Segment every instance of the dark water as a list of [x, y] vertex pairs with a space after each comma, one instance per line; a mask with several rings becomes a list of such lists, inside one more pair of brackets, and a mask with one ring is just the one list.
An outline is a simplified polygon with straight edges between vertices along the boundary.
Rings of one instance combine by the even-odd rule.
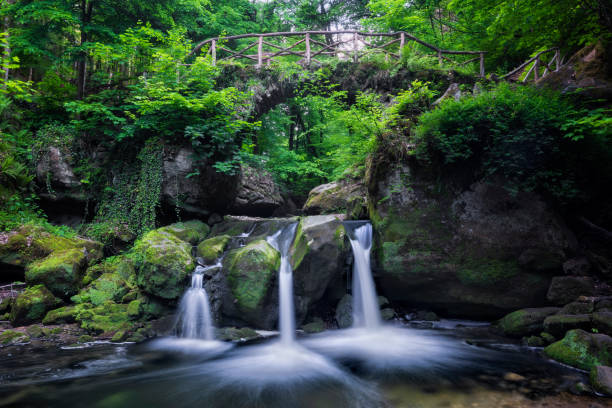
[[160, 340], [138, 345], [91, 344], [84, 348], [30, 347], [9, 347], [0, 352], [0, 407], [135, 407], [208, 407], [282, 408], [289, 407], [354, 408], [367, 407], [460, 407], [486, 407], [499, 408], [548, 406], [552, 407], [593, 406], [609, 406], [606, 399], [566, 399], [564, 391], [578, 381], [588, 382], [583, 373], [566, 368], [541, 358], [536, 350], [498, 344], [487, 338], [479, 338], [480, 346], [469, 345], [465, 340], [469, 335], [453, 330], [424, 330], [386, 327], [374, 332], [355, 330], [334, 331], [298, 338], [298, 346], [284, 346], [274, 339], [250, 345], [233, 347], [219, 342]]

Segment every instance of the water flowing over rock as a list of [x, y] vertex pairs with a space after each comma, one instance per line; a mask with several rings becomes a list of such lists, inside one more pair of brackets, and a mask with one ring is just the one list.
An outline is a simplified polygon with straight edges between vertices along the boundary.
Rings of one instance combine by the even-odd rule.
[[[214, 329], [208, 296], [203, 286], [204, 275], [206, 268], [198, 266], [192, 276], [192, 281], [191, 286], [186, 292], [181, 300], [175, 329], [179, 337], [209, 340], [214, 340]], [[217, 265], [208, 268], [214, 268], [219, 266]]]

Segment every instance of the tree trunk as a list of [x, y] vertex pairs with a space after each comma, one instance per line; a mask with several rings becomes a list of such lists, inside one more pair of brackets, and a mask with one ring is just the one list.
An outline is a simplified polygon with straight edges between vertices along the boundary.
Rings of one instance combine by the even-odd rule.
[[[10, 37], [9, 33], [10, 25], [10, 19], [8, 13], [4, 19], [4, 25], [3, 29], [7, 34], [5, 39], [6, 43], [4, 50], [3, 60], [4, 70], [3, 77], [4, 75], [3, 89], [7, 90], [7, 85], [9, 78], [10, 69], [9, 67], [11, 58]], [[12, 4], [13, 0], [6, 0], [7, 5]]]
[[[79, 52], [79, 57], [77, 63], [77, 95], [78, 99], [82, 99], [85, 97], [86, 89], [87, 63], [87, 53], [84, 49]], [[88, 40], [87, 27], [91, 21], [93, 9], [93, 0], [81, 0], [81, 31], [80, 44], [82, 48], [86, 44]]]

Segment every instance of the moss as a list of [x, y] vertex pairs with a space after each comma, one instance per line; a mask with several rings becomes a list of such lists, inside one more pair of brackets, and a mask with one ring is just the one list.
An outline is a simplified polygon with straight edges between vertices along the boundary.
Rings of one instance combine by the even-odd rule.
[[128, 305], [118, 304], [108, 301], [99, 306], [94, 306], [90, 304], [85, 304], [77, 305], [75, 316], [76, 321], [79, 322], [82, 328], [94, 334], [107, 333], [114, 333], [120, 330], [128, 330], [132, 328], [133, 324], [130, 320], [127, 311]]
[[503, 331], [505, 335], [516, 337], [520, 337], [541, 332], [544, 320], [549, 316], [557, 312], [560, 308], [552, 307], [546, 308], [533, 308], [521, 309], [508, 314], [501, 319], [495, 324]]
[[605, 335], [594, 335], [578, 329], [568, 331], [563, 339], [552, 344], [546, 347], [544, 351], [548, 356], [560, 362], [585, 370], [590, 370], [594, 367], [600, 365], [608, 365], [612, 364], [612, 338]]
[[405, 273], [406, 269], [403, 264], [403, 258], [401, 254], [401, 250], [404, 244], [404, 243], [400, 241], [398, 242], [384, 242], [382, 245], [382, 265], [385, 270], [393, 274], [400, 274]]
[[139, 317], [141, 313], [141, 307], [142, 301], [140, 300], [133, 300], [128, 304], [127, 313], [129, 317], [134, 319]]
[[39, 338], [44, 336], [44, 334], [41, 326], [39, 325], [31, 325], [26, 328], [26, 331], [30, 338]]
[[197, 255], [203, 258], [205, 262], [211, 264], [223, 255], [228, 243], [230, 242], [231, 238], [229, 235], [222, 235], [211, 238], [205, 240], [198, 245], [197, 250]]
[[259, 337], [259, 334], [254, 330], [250, 328], [246, 327], [241, 328], [229, 327], [217, 329], [216, 336], [220, 341], [236, 341], [249, 340], [254, 339]]
[[93, 263], [102, 258], [102, 244], [98, 242], [75, 237], [76, 238], [68, 238], [51, 234], [45, 231], [42, 227], [31, 225], [25, 225], [18, 230], [10, 233], [6, 243], [0, 244], [0, 262], [24, 267], [36, 260], [44, 258], [56, 251], [64, 251], [72, 249], [86, 249], [88, 262]]
[[111, 342], [121, 342], [125, 340], [127, 336], [127, 334], [126, 330], [120, 330], [116, 332], [111, 339]]
[[239, 310], [246, 314], [255, 314], [263, 305], [272, 287], [272, 283], [280, 264], [280, 254], [264, 240], [258, 240], [242, 248], [232, 251], [228, 268], [228, 275], [227, 279], [232, 294], [236, 301], [236, 305]]
[[82, 276], [81, 276], [87, 264], [86, 254], [84, 249], [70, 249], [68, 250], [58, 251], [54, 252], [45, 258], [31, 263], [26, 269], [25, 275], [26, 281], [29, 285], [39, 284], [43, 284], [55, 295], [63, 298], [67, 298], [75, 294], [78, 290]]
[[105, 259], [100, 263], [90, 267], [86, 271], [82, 280], [82, 286], [86, 286], [92, 283], [92, 282], [103, 274], [107, 273], [116, 274], [129, 282], [135, 282], [135, 274], [134, 263], [128, 256], [114, 256]]
[[76, 303], [92, 303], [95, 307], [102, 304], [109, 300], [120, 302], [125, 295], [132, 289], [132, 286], [117, 273], [105, 273], [95, 280], [86, 288], [82, 290], [79, 294], [72, 297], [71, 300]]
[[309, 323], [302, 326], [302, 330], [307, 333], [318, 333], [324, 331], [326, 328], [325, 322], [321, 319], [316, 317], [313, 321]]
[[42, 321], [42, 323], [46, 325], [68, 323], [75, 323], [75, 316], [74, 318], [75, 311], [75, 306], [65, 306], [60, 308], [49, 311], [46, 315]]
[[95, 339], [92, 336], [88, 335], [82, 335], [77, 339], [78, 343], [86, 343], [91, 342]]
[[294, 240], [290, 249], [292, 269], [295, 270], [300, 266], [303, 260], [309, 252], [308, 240], [304, 232], [303, 221], [304, 223], [304, 218], [302, 218], [297, 226], [295, 235]]
[[166, 299], [177, 299], [183, 292], [189, 274], [193, 271], [195, 264], [191, 255], [191, 246], [173, 235], [162, 231], [154, 230], [144, 235], [136, 244], [130, 254], [136, 265], [136, 280], [139, 287], [147, 293]]
[[13, 325], [23, 325], [36, 322], [41, 321], [48, 311], [59, 305], [62, 302], [57, 298], [46, 288], [42, 284], [27, 288], [15, 300], [11, 312], [10, 319]]
[[515, 276], [520, 272], [520, 268], [516, 260], [506, 261], [495, 259], [488, 259], [471, 259], [466, 262], [461, 263], [457, 272], [457, 276], [461, 282], [467, 285], [486, 286], [491, 286]]
[[12, 330], [6, 330], [0, 333], [0, 345], [5, 346], [17, 344], [27, 343], [30, 339], [25, 333]]
[[208, 225], [198, 220], [192, 220], [190, 221], [175, 223], [157, 230], [161, 232], [167, 232], [175, 236], [181, 240], [189, 243], [192, 245], [197, 245], [206, 238], [210, 230]]

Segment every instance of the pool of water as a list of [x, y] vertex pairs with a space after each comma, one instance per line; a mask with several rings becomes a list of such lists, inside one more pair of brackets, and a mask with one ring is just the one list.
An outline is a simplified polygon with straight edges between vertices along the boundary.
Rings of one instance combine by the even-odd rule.
[[508, 344], [482, 335], [459, 330], [454, 327], [424, 330], [404, 327], [385, 326], [373, 331], [350, 329], [299, 337], [295, 345], [282, 344], [274, 338], [246, 345], [166, 338], [139, 344], [92, 343], [80, 348], [66, 348], [35, 346], [19, 346], [4, 348], [0, 353], [0, 407], [148, 407], [221, 407], [270, 408], [305, 407], [337, 408], [348, 407], [442, 408], [581, 407], [610, 407], [608, 399], [575, 396], [566, 392], [578, 381], [589, 382], [585, 374], [546, 360], [535, 350]]

